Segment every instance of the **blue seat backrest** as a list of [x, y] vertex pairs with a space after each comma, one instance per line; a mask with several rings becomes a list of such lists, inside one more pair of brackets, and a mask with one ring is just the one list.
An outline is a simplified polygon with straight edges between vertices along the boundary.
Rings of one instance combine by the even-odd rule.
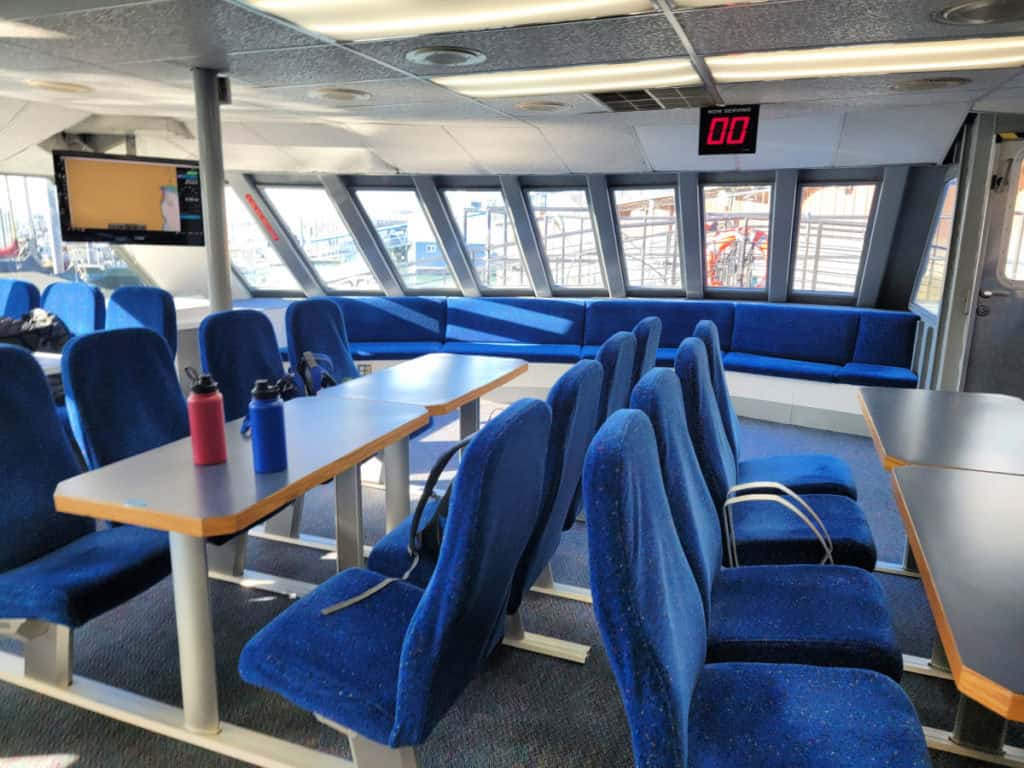
[[630, 726], [635, 765], [641, 768], [677, 768], [687, 765], [689, 704], [706, 655], [706, 629], [700, 594], [676, 535], [662, 480], [654, 434], [646, 415], [636, 410], [623, 410], [613, 415], [598, 432], [588, 452], [584, 473], [584, 505], [588, 523], [590, 574], [595, 612], [601, 635], [622, 696]]
[[552, 413], [551, 435], [548, 449], [543, 495], [538, 522], [517, 572], [509, 608], [514, 613], [525, 594], [532, 586], [557, 549], [575, 492], [580, 482], [586, 450], [596, 430], [603, 373], [601, 365], [591, 359], [577, 363], [559, 378], [550, 391], [547, 400]]
[[103, 294], [98, 288], [81, 283], [57, 282], [47, 286], [41, 297], [41, 307], [60, 318], [72, 334], [82, 334], [102, 329], [105, 323], [105, 306]]
[[446, 303], [444, 299], [419, 297], [334, 297], [333, 299], [341, 308], [350, 342], [382, 342], [386, 341], [409, 342], [427, 341], [444, 342]]
[[307, 351], [330, 359], [328, 371], [336, 381], [357, 378], [359, 374], [350, 351], [345, 322], [339, 305], [330, 298], [312, 298], [290, 304], [286, 312], [285, 322], [290, 362], [293, 369], [297, 371], [300, 357]]
[[52, 496], [59, 482], [78, 473], [78, 466], [56, 411], [46, 378], [31, 353], [21, 348], [0, 344], [0, 404], [0, 475], [3, 479], [4, 498], [0, 506], [0, 524], [4, 530], [0, 542], [0, 573], [11, 570], [45, 555], [95, 530], [94, 523], [91, 519], [56, 513]]
[[37, 287], [33, 284], [26, 281], [9, 279], [0, 279], [0, 317], [19, 317], [40, 305], [40, 295]]
[[128, 328], [87, 334], [73, 338], [63, 350], [62, 371], [68, 414], [72, 429], [91, 470], [185, 437], [189, 434], [187, 411], [168, 345], [160, 335], [148, 329]]
[[852, 359], [858, 328], [858, 311], [853, 309], [738, 302], [735, 308], [735, 320], [730, 350], [739, 352], [838, 365], [844, 365]]
[[719, 517], [704, 478], [687, 429], [681, 388], [674, 372], [667, 369], [657, 369], [646, 374], [633, 390], [630, 406], [645, 413], [653, 426], [665, 488], [676, 530], [701, 594], [705, 616], [710, 616], [710, 602], [715, 580], [722, 566], [723, 540]]
[[446, 341], [475, 342], [581, 345], [584, 331], [585, 304], [580, 301], [562, 299], [494, 298], [452, 298], [448, 300]]
[[224, 399], [225, 417], [229, 421], [243, 417], [247, 413], [251, 390], [255, 381], [259, 379], [279, 380], [284, 374], [279, 348], [271, 320], [260, 311], [245, 309], [225, 311], [208, 315], [202, 322], [199, 329], [199, 343], [202, 367], [217, 381]]
[[108, 304], [105, 325], [106, 329], [133, 328], [147, 328], [160, 334], [168, 344], [172, 355], [176, 355], [177, 345], [177, 322], [175, 306], [172, 295], [163, 289], [146, 286], [126, 286], [117, 289], [111, 294]]
[[598, 419], [600, 424], [612, 413], [628, 405], [633, 373], [633, 364], [637, 350], [636, 337], [630, 332], [622, 331], [614, 334], [602, 344], [597, 353], [596, 360], [602, 365], [604, 373]]
[[699, 339], [691, 337], [680, 344], [674, 366], [676, 374], [680, 382], [687, 425], [701, 468], [717, 510], [721, 510], [730, 488], [736, 484], [738, 471], [736, 457], [729, 443], [711, 381], [707, 353], [704, 344]]
[[861, 310], [859, 329], [852, 361], [856, 363], [883, 365], [910, 368], [912, 364], [913, 352], [918, 320], [914, 313], [877, 310]]
[[656, 355], [660, 342], [663, 326], [661, 319], [653, 316], [649, 316], [640, 320], [632, 330], [637, 340], [637, 349], [635, 354], [633, 371], [631, 380], [634, 385], [645, 373], [653, 368], [656, 363]]
[[739, 423], [729, 393], [720, 340], [717, 327], [714, 323], [705, 320], [698, 323], [694, 330], [694, 337], [699, 339], [704, 343], [708, 356], [710, 374], [715, 395], [718, 404], [726, 434], [734, 454], [739, 457]]
[[599, 345], [613, 333], [622, 330], [629, 330], [644, 317], [653, 316], [662, 320], [663, 328], [660, 344], [662, 348], [675, 349], [682, 340], [692, 335], [695, 326], [701, 319], [709, 319], [717, 325], [723, 338], [731, 339], [733, 331], [734, 306], [732, 302], [707, 300], [647, 299], [597, 299], [587, 301], [585, 345]]
[[551, 418], [550, 408], [542, 401], [529, 399], [516, 402], [485, 425], [466, 448], [452, 490], [447, 521], [436, 568], [412, 618], [403, 643], [394, 729], [389, 743], [420, 744], [483, 665], [501, 638], [514, 576], [538, 518]]

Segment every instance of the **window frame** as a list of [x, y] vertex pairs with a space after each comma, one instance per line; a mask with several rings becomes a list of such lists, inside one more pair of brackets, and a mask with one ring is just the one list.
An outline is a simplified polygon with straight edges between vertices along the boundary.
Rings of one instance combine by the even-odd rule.
[[[533, 229], [537, 241], [544, 267], [549, 277], [553, 297], [580, 298], [609, 297], [608, 281], [600, 239], [589, 190], [585, 183], [581, 186], [566, 184], [547, 185], [543, 184], [531, 184], [522, 188], [524, 200], [530, 216], [530, 225]], [[543, 192], [582, 192], [585, 197], [594, 240], [597, 261], [602, 281], [601, 286], [560, 286], [554, 279], [544, 239], [538, 225], [538, 220], [531, 198], [532, 191]]]
[[[685, 285], [686, 279], [683, 253], [682, 220], [680, 214], [680, 203], [678, 185], [673, 181], [664, 181], [656, 179], [649, 183], [640, 182], [609, 184], [610, 201], [612, 206], [614, 230], [619, 254], [621, 254], [622, 268], [627, 297], [633, 296], [651, 298], [674, 298], [685, 297], [686, 293]], [[640, 286], [631, 284], [626, 256], [623, 247], [622, 234], [616, 206], [616, 192], [622, 190], [669, 190], [674, 198], [675, 214], [675, 235], [679, 280], [678, 285], [670, 286]]]
[[[1023, 149], [1012, 162], [1011, 173], [1016, 170], [1015, 183], [1011, 192], [1014, 202], [1014, 209], [1009, 211], [1009, 215], [1005, 215], [1000, 240], [1000, 247], [1001, 251], [995, 273], [997, 281], [1008, 289], [1019, 290], [1024, 286], [1024, 279], [1015, 280], [1008, 277], [1006, 271], [1009, 259], [1010, 245], [1009, 241], [1013, 232], [1013, 221], [1016, 211], [1016, 201], [1018, 194], [1024, 193], [1024, 151]], [[1022, 222], [1022, 249], [1024, 249], [1024, 222]]]
[[956, 184], [957, 188], [951, 225], [950, 243], [947, 249], [945, 274], [948, 274], [949, 261], [957, 229], [960, 210], [960, 195], [959, 174], [955, 171], [944, 179], [935, 207], [908, 304], [909, 310], [923, 319], [937, 323], [942, 314], [945, 298], [943, 290], [936, 312], [922, 305], [917, 302], [917, 295], [923, 278], [928, 266], [928, 256], [931, 249], [934, 236], [940, 222], [947, 192], [950, 185]]
[[[297, 285], [297, 290], [279, 289], [265, 289], [252, 286], [244, 276], [231, 257], [230, 236], [230, 227], [227, 217], [227, 205], [225, 201], [225, 231], [227, 243], [228, 256], [232, 273], [246, 290], [252, 298], [303, 298], [307, 296], [298, 279], [273, 245], [264, 229], [259, 222], [254, 220], [255, 226], [259, 229], [267, 247], [274, 251]], [[237, 190], [232, 187], [230, 183], [225, 182], [225, 196], [229, 193], [235, 195], [239, 203], [246, 209], [248, 217], [253, 218], [253, 213]]]
[[[699, 179], [698, 189], [699, 193], [700, 249], [701, 276], [703, 295], [708, 298], [736, 301], [768, 298], [768, 283], [771, 273], [774, 245], [774, 240], [772, 227], [777, 201], [774, 178], [764, 179], [756, 176], [749, 179], [738, 180], [730, 174], [723, 181], [712, 177]], [[762, 187], [768, 187], [770, 194], [770, 204], [768, 214], [769, 227], [764, 288], [741, 288], [729, 286], [709, 286], [707, 282], [707, 260], [705, 194], [705, 189], [709, 187]]]

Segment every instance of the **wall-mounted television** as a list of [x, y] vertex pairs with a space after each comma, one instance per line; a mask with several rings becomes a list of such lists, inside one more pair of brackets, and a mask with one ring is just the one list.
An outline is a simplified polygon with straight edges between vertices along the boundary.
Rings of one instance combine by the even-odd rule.
[[200, 246], [204, 244], [201, 194], [198, 163], [194, 161], [112, 155], [67, 151], [54, 151], [55, 180], [59, 203], [62, 237], [66, 241]]

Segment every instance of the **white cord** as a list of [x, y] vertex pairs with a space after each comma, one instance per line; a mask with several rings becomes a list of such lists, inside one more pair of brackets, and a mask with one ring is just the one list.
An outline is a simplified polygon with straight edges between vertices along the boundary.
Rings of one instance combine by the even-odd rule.
[[732, 541], [731, 545], [735, 565], [739, 565], [738, 550], [735, 539], [735, 533], [732, 522], [732, 507], [738, 504], [757, 501], [773, 502], [786, 508], [799, 518], [812, 531], [824, 550], [825, 554], [820, 564], [834, 564], [832, 551], [821, 533], [802, 510], [785, 498], [774, 494], [748, 494], [727, 499], [723, 507], [729, 521], [728, 526], [731, 532]]
[[828, 550], [830, 554], [834, 552], [834, 547], [828, 531], [820, 517], [803, 497], [784, 484], [772, 481], [759, 481], [739, 484], [729, 489], [726, 497], [730, 497], [739, 493], [751, 490], [771, 489], [780, 491], [798, 502], [816, 522], [822, 535], [828, 543]]

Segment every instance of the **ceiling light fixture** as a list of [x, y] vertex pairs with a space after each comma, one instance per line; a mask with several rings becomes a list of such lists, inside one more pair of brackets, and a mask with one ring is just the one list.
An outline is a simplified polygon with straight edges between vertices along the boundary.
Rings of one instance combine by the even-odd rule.
[[337, 103], [351, 104], [352, 103], [365, 102], [371, 100], [371, 94], [367, 92], [359, 90], [332, 86], [323, 86], [312, 89], [310, 93], [316, 98]]
[[308, 29], [342, 40], [367, 40], [548, 23], [649, 12], [653, 9], [649, 0], [491, 0], [484, 4], [476, 0], [389, 0], [348, 0], [342, 3], [335, 0], [248, 0], [249, 4], [259, 9], [285, 18]]
[[524, 101], [516, 104], [516, 109], [529, 112], [557, 112], [567, 110], [569, 105], [563, 102], [547, 100], [537, 100], [533, 101]]
[[580, 66], [484, 73], [432, 78], [435, 83], [475, 98], [492, 98], [571, 93], [588, 93], [664, 86], [696, 84], [701, 80], [687, 58], [668, 58], [630, 63]]
[[478, 50], [453, 46], [426, 46], [407, 51], [405, 58], [411, 63], [423, 66], [458, 67], [476, 65], [486, 61], [486, 55]]
[[6, 20], [0, 20], [0, 38], [25, 39], [62, 39], [68, 36], [61, 32], [19, 22]]
[[968, 0], [964, 2], [959, 2], [934, 14], [933, 18], [939, 22], [958, 25], [976, 25], [1024, 21], [1024, 5], [1018, 0]]
[[765, 81], [827, 77], [890, 74], [909, 72], [949, 71], [1014, 67], [1024, 64], [1024, 37], [998, 37], [992, 38], [913, 43], [879, 44], [831, 47], [814, 49], [758, 52], [707, 57], [706, 62], [716, 80], [723, 83]]
[[57, 81], [29, 79], [23, 82], [28, 86], [37, 89], [68, 94], [80, 94], [91, 93], [95, 90], [91, 87], [83, 84], [63, 81]]

